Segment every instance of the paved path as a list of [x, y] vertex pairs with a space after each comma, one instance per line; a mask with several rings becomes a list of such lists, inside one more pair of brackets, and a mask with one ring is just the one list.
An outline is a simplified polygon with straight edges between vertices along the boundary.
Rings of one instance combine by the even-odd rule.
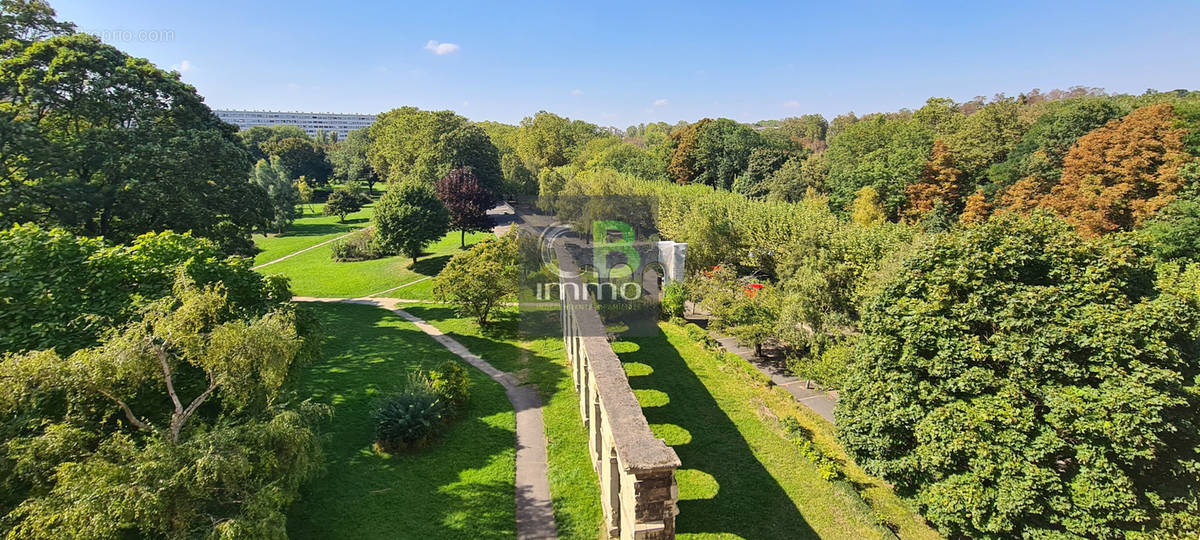
[[397, 307], [400, 302], [392, 299], [374, 298], [362, 298], [358, 299], [295, 297], [294, 301], [344, 302], [374, 305], [390, 310], [408, 320], [452, 352], [503, 386], [515, 412], [516, 420], [516, 491], [515, 496], [517, 538], [523, 540], [555, 540], [557, 536], [548, 480], [547, 449], [540, 397], [536, 388], [522, 384], [510, 374], [500, 371], [480, 357], [472, 353], [464, 346], [425, 321]]
[[341, 239], [364, 229], [358, 229], [339, 236], [291, 253], [282, 257], [275, 259], [259, 265], [252, 267], [252, 270], [257, 270], [272, 264], [282, 261]]
[[[776, 363], [767, 362], [755, 356], [753, 349], [739, 345], [735, 338], [714, 333], [710, 331], [710, 335], [727, 351], [738, 355], [770, 378], [772, 382], [788, 391], [796, 400], [833, 424], [836, 401], [828, 392], [812, 387], [811, 382], [791, 375], [787, 370]], [[706, 326], [706, 315], [689, 311], [684, 317], [691, 322], [701, 323], [701, 326]]]

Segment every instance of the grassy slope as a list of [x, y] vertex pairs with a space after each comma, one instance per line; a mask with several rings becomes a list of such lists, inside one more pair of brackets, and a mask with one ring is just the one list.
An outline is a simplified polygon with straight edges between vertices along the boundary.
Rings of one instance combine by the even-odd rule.
[[573, 387], [563, 351], [561, 338], [550, 338], [523, 342], [514, 338], [515, 328], [514, 307], [502, 310], [500, 319], [485, 336], [471, 320], [458, 317], [452, 308], [439, 305], [416, 305], [403, 307], [409, 312], [424, 319], [454, 338], [501, 370], [516, 374], [521, 380], [534, 384], [540, 389], [543, 402], [543, 416], [548, 444], [549, 479], [559, 538], [566, 540], [595, 540], [599, 534], [602, 518], [598, 504], [600, 496], [598, 482], [589, 457], [586, 434], [578, 413], [578, 396]]
[[[259, 269], [264, 274], [282, 274], [290, 278], [293, 293], [299, 296], [332, 297], [356, 297], [370, 295], [437, 274], [453, 254], [459, 250], [460, 233], [454, 230], [426, 250], [428, 254], [420, 259], [415, 266], [410, 267], [411, 260], [402, 256], [355, 262], [333, 262], [331, 243]], [[349, 217], [344, 225], [338, 224], [335, 217], [308, 217], [297, 220], [284, 236], [267, 238], [255, 237], [256, 244], [265, 251], [256, 256], [256, 263], [260, 264], [320, 243], [366, 225], [372, 209], [368, 208]], [[384, 296], [417, 299], [431, 299], [431, 283], [420, 283]], [[490, 236], [491, 232], [467, 234], [468, 245]]]
[[334, 407], [334, 418], [323, 427], [326, 471], [302, 490], [302, 498], [289, 512], [289, 534], [291, 538], [353, 539], [430, 538], [511, 538], [515, 535], [514, 494], [514, 414], [501, 386], [469, 366], [473, 384], [470, 407], [465, 415], [450, 426], [447, 433], [429, 448], [406, 455], [386, 456], [372, 450], [374, 431], [369, 414], [379, 397], [404, 382], [408, 373], [420, 367], [427, 368], [456, 357], [410, 323], [385, 310], [369, 306], [348, 304], [308, 304], [319, 316], [326, 332], [325, 359], [310, 367], [298, 382], [301, 394]]
[[320, 214], [320, 205], [313, 205], [313, 212], [304, 204], [304, 214], [291, 225], [285, 235], [277, 236], [254, 235], [253, 239], [257, 247], [262, 250], [255, 257], [255, 266], [277, 259], [286, 255], [337, 237], [368, 225], [373, 208], [369, 206], [358, 212], [348, 215], [345, 223], [340, 223], [337, 217]]
[[[815, 431], [823, 429], [792, 400], [753, 382], [744, 372], [724, 363], [689, 340], [682, 328], [664, 323], [660, 336], [631, 339], [631, 343], [616, 346], [653, 429], [677, 450], [684, 467], [676, 474], [680, 489], [680, 513], [676, 525], [680, 538], [878, 538], [882, 535], [873, 515], [852, 495], [821, 479], [815, 467], [801, 456], [784, 434], [777, 419], [782, 415], [798, 416]], [[902, 538], [934, 538], [938, 537], [887, 488], [851, 466], [851, 480], [865, 485], [877, 511], [899, 527]]]

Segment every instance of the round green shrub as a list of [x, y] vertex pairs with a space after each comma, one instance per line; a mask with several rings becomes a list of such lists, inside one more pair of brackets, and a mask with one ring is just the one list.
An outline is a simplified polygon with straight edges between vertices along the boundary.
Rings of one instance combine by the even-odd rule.
[[423, 447], [440, 431], [447, 414], [447, 408], [442, 398], [430, 388], [428, 384], [410, 384], [407, 388], [385, 401], [375, 413], [377, 444], [380, 450], [389, 453], [393, 453], [407, 449]]
[[461, 410], [468, 402], [470, 395], [470, 379], [467, 370], [458, 362], [451, 360], [447, 360], [440, 365], [437, 370], [429, 372], [429, 380], [431, 389], [448, 404], [457, 410]]

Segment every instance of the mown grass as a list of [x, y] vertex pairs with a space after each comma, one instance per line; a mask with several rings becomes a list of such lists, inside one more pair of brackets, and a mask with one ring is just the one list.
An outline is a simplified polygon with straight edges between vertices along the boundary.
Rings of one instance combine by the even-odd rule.
[[[437, 275], [453, 254], [460, 250], [460, 232], [452, 231], [437, 242], [428, 247], [424, 256], [420, 257], [415, 266], [408, 257], [398, 256], [355, 262], [335, 262], [332, 258], [332, 244], [324, 245], [259, 269], [263, 274], [281, 274], [290, 278], [293, 293], [298, 296], [347, 298], [371, 295], [427, 277]], [[386, 293], [381, 296], [417, 299], [431, 299], [431, 284], [401, 293]], [[294, 241], [291, 252], [298, 251], [343, 234], [344, 232], [317, 236], [306, 242]], [[468, 246], [492, 235], [491, 232], [467, 234]], [[288, 254], [275, 245], [270, 245], [273, 260]], [[298, 222], [292, 228], [310, 226], [316, 222]], [[265, 239], [284, 245], [285, 237]], [[367, 225], [365, 220], [357, 225]], [[315, 220], [328, 218], [307, 218]]]
[[321, 212], [321, 205], [303, 205], [303, 215], [295, 221], [283, 235], [274, 235], [270, 236], [254, 235], [253, 240], [261, 251], [255, 256], [254, 265], [260, 265], [358, 229], [367, 226], [373, 210], [373, 205], [369, 205], [358, 212], [348, 215], [344, 223], [340, 222], [336, 216], [324, 216]]
[[587, 437], [578, 413], [578, 396], [573, 387], [565, 357], [561, 338], [546, 338], [534, 340], [517, 339], [516, 309], [511, 307], [500, 308], [494, 323], [483, 331], [470, 319], [459, 317], [451, 307], [440, 305], [411, 305], [402, 308], [429, 322], [499, 369], [515, 374], [521, 381], [538, 386], [543, 403], [543, 417], [548, 445], [548, 474], [559, 539], [595, 540], [599, 537], [602, 521], [599, 486], [589, 455]]
[[[679, 538], [888, 538], [892, 534], [877, 521], [876, 513], [898, 528], [902, 538], [938, 538], [937, 534], [895, 496], [887, 486], [861, 472], [842, 454], [851, 481], [858, 483], [875, 509], [866, 506], [854, 491], [822, 479], [816, 467], [803, 457], [785, 435], [779, 421], [783, 415], [799, 416], [810, 430], [824, 430], [789, 397], [763, 386], [738, 367], [692, 342], [681, 327], [663, 323], [659, 335], [630, 339], [614, 346], [625, 365], [651, 428], [675, 448], [684, 466], [677, 472], [680, 498], [676, 529]], [[822, 439], [824, 443], [836, 445], [836, 441]]]
[[293, 538], [350, 539], [438, 538], [511, 538], [515, 536], [514, 487], [515, 453], [515, 417], [502, 386], [468, 365], [472, 383], [470, 404], [464, 415], [449, 426], [447, 432], [427, 449], [391, 456], [373, 450], [374, 427], [369, 416], [380, 398], [403, 383], [412, 370], [433, 368], [441, 361], [458, 358], [410, 323], [391, 312], [372, 306], [352, 304], [305, 304], [316, 312], [325, 329], [324, 359], [308, 368], [296, 383], [302, 395], [333, 406], [333, 419], [323, 425], [325, 472], [302, 489], [301, 500], [289, 510], [289, 536]]

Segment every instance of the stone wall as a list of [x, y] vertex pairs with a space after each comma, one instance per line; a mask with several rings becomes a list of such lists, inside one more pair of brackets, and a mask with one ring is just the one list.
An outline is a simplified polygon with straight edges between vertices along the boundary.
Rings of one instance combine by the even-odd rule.
[[[625, 539], [674, 539], [678, 494], [674, 473], [681, 463], [674, 450], [653, 435], [632, 390], [620, 361], [610, 345], [603, 323], [591, 299], [576, 299], [563, 294], [561, 313], [566, 354], [573, 373], [573, 381], [580, 396], [580, 413], [589, 436], [589, 449], [601, 486], [601, 503], [609, 537]], [[560, 277], [565, 289], [586, 290], [578, 277]], [[560, 256], [559, 265], [566, 276], [578, 270], [572, 261]]]

